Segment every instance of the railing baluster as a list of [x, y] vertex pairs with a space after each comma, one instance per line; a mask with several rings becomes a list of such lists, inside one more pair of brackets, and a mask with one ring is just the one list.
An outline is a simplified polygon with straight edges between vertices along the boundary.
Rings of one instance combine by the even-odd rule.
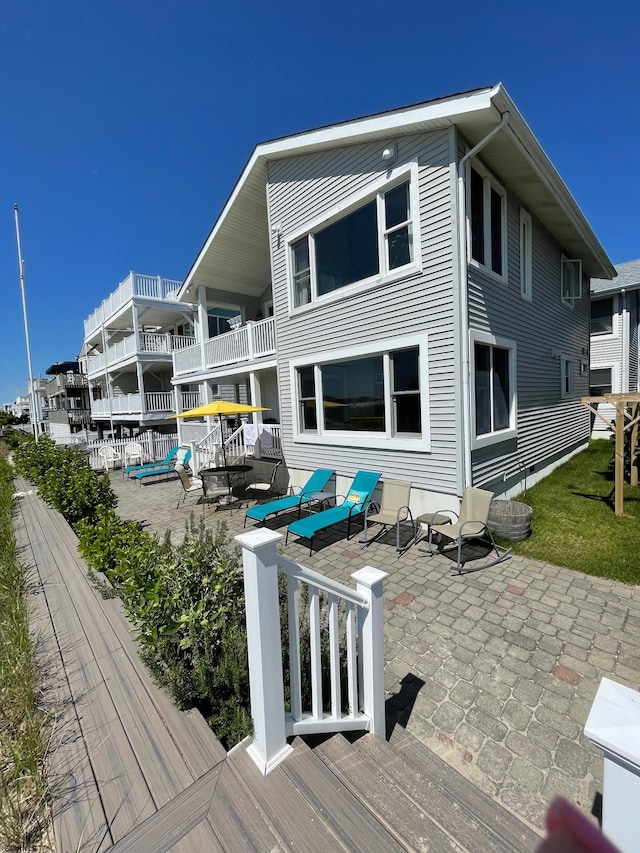
[[314, 718], [318, 720], [322, 719], [323, 708], [322, 685], [321, 652], [320, 621], [320, 595], [317, 587], [309, 585], [309, 617], [311, 672], [312, 707], [311, 711]]
[[301, 720], [302, 709], [300, 664], [300, 592], [298, 579], [287, 577], [288, 619], [289, 647], [289, 675], [291, 699], [291, 715], [293, 720]]
[[339, 719], [341, 712], [340, 656], [339, 631], [339, 610], [337, 597], [331, 593], [328, 596], [329, 618], [330, 671], [331, 685], [331, 710], [332, 715], [335, 719]]
[[355, 618], [356, 608], [354, 604], [350, 602], [346, 602], [346, 634], [347, 656], [347, 678], [348, 690], [349, 712], [352, 716], [356, 714], [359, 709], [358, 692], [358, 674], [356, 646], [356, 622]]

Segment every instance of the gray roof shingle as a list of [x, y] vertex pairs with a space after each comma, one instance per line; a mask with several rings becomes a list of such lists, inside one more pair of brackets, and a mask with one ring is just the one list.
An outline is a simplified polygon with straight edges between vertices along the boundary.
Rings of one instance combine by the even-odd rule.
[[591, 279], [591, 292], [595, 294], [611, 291], [617, 291], [623, 288], [635, 288], [640, 287], [640, 259], [638, 259], [614, 266], [617, 272], [617, 276], [611, 281], [604, 279]]

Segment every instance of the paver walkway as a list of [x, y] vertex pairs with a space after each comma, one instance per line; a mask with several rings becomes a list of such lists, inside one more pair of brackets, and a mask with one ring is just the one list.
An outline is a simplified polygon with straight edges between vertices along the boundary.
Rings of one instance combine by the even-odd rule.
[[[369, 564], [390, 573], [385, 586], [385, 636], [386, 690], [396, 705], [399, 720], [420, 740], [507, 808], [539, 830], [547, 804], [556, 793], [565, 795], [589, 813], [596, 793], [602, 790], [602, 758], [581, 733], [601, 677], [606, 676], [635, 688], [640, 688], [640, 590], [617, 582], [597, 579], [541, 562], [515, 557], [477, 574], [451, 577], [449, 560], [442, 556], [426, 557], [415, 545], [398, 559], [393, 548], [394, 534], [363, 551], [356, 537], [347, 542], [340, 527], [317, 539], [318, 550], [309, 558], [307, 542], [292, 536], [284, 551], [290, 558], [348, 584], [355, 570]], [[137, 520], [161, 536], [169, 528], [178, 542], [190, 513], [202, 513], [192, 496], [180, 510], [174, 509], [181, 490], [178, 480], [140, 486], [126, 480], [117, 472], [110, 474], [121, 517]], [[206, 524], [227, 523], [231, 535], [242, 531], [245, 512], [205, 509]], [[285, 532], [288, 518], [282, 516], [269, 526]]]

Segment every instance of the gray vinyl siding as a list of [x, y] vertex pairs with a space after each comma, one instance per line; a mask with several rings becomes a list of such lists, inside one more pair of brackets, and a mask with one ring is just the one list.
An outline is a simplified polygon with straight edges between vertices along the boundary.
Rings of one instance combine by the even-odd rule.
[[634, 392], [638, 390], [638, 342], [639, 300], [638, 291], [632, 291], [629, 295], [630, 327], [629, 338], [629, 391]]
[[[455, 387], [453, 296], [452, 292], [453, 230], [451, 207], [450, 137], [448, 130], [397, 138], [398, 164], [418, 162], [418, 170], [422, 272], [392, 283], [374, 285], [368, 290], [289, 317], [286, 266], [286, 235], [300, 228], [384, 176], [381, 143], [356, 145], [323, 153], [290, 158], [270, 163], [267, 188], [270, 223], [281, 223], [284, 239], [272, 242], [273, 291], [277, 322], [278, 372], [285, 457], [290, 468], [311, 469], [327, 466], [348, 477], [361, 468], [379, 471], [386, 477], [407, 477], [417, 487], [449, 494], [456, 494]], [[430, 452], [413, 452], [394, 449], [351, 448], [333, 445], [296, 443], [293, 438], [292, 406], [295, 400], [290, 385], [290, 359], [305, 356], [311, 363], [337, 349], [415, 333], [428, 333]]]
[[[561, 301], [561, 265], [562, 249], [541, 224], [532, 218], [532, 302], [522, 299], [520, 291], [520, 203], [513, 193], [508, 192], [507, 211], [507, 285], [495, 280], [473, 267], [469, 267], [469, 327], [515, 341], [517, 354], [517, 435], [515, 439], [490, 445], [472, 452], [473, 485], [488, 485], [498, 494], [512, 487], [517, 479], [524, 481], [525, 474], [571, 452], [588, 440], [590, 428], [589, 412], [579, 399], [588, 394], [588, 371], [581, 372], [580, 364], [588, 361], [590, 311], [589, 304], [589, 280], [583, 276], [582, 298], [569, 307]], [[561, 398], [561, 355], [573, 360], [574, 369], [574, 393], [570, 399]]]

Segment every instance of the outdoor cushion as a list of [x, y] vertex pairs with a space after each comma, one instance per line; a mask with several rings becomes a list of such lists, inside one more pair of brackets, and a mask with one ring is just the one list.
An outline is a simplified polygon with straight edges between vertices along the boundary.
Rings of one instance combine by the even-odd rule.
[[346, 499], [342, 505], [349, 504], [354, 505], [361, 504], [368, 500], [369, 496], [367, 492], [356, 490], [351, 490], [347, 495]]
[[[158, 476], [175, 472], [175, 467], [173, 461], [171, 463], [157, 467], [141, 470], [134, 472], [134, 476], [140, 483], [142, 479], [151, 476]], [[175, 462], [186, 466], [191, 457], [191, 448], [179, 448], [175, 456]]]

